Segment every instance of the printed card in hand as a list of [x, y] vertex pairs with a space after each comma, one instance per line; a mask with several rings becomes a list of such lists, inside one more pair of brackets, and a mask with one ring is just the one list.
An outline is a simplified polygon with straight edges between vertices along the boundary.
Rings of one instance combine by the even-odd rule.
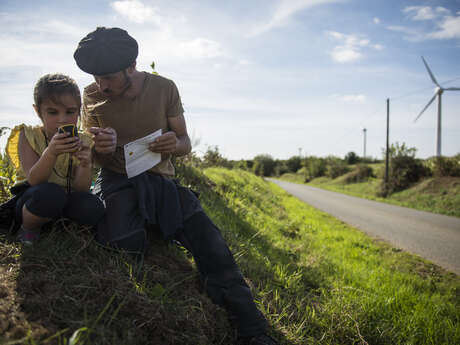
[[144, 137], [128, 143], [124, 145], [125, 167], [129, 179], [140, 174], [150, 169], [156, 165], [161, 161], [161, 153], [155, 153], [149, 150], [149, 144], [153, 142], [156, 138], [162, 134], [162, 130], [160, 129], [153, 133]]

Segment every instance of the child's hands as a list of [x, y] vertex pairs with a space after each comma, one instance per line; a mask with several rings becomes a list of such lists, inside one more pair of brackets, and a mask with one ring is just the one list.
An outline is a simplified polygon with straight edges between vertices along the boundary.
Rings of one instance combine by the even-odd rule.
[[92, 154], [91, 150], [89, 146], [81, 146], [79, 151], [76, 152], [72, 155], [75, 157], [79, 160], [80, 164], [79, 163], [80, 167], [86, 168], [91, 167], [92, 163]]
[[69, 138], [70, 133], [59, 133], [57, 132], [52, 138], [48, 145], [48, 149], [49, 153], [56, 157], [63, 153], [71, 153], [76, 152], [80, 148], [81, 144], [79, 137], [75, 136], [70, 136]]

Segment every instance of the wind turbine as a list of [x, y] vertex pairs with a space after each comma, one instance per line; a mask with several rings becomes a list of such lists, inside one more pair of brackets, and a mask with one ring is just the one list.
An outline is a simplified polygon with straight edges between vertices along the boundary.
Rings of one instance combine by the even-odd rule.
[[439, 157], [441, 156], [441, 124], [442, 102], [442, 95], [444, 91], [460, 91], [460, 88], [456, 87], [444, 88], [438, 83], [425, 60], [422, 55], [423, 62], [433, 82], [437, 87], [436, 87], [434, 96], [433, 96], [414, 121], [415, 123], [425, 111], [434, 101], [437, 96], [438, 98], [438, 115], [437, 122], [436, 143], [436, 156]]

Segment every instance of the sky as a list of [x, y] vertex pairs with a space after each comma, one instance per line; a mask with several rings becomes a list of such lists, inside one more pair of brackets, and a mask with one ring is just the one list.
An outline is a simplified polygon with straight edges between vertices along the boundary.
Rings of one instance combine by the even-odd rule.
[[[433, 103], [415, 123], [414, 120], [434, 94], [435, 87], [420, 57], [425, 58], [437, 81], [444, 87], [460, 87], [460, 0], [235, 0], [229, 1], [199, 0], [183, 0], [53, 1], [1, 0], [0, 5], [0, 126], [11, 127], [19, 123], [40, 124], [32, 108], [34, 83], [45, 73], [59, 72], [70, 75], [82, 88], [93, 81], [92, 77], [79, 70], [74, 61], [73, 54], [80, 39], [99, 26], [123, 28], [139, 42], [138, 70], [151, 71], [150, 64], [154, 60], [158, 74], [175, 81], [184, 105], [187, 128], [197, 154], [202, 155], [208, 148], [217, 146], [221, 154], [228, 159], [250, 159], [259, 154], [268, 154], [277, 159], [287, 159], [296, 155], [334, 156], [344, 157], [350, 150], [363, 157], [365, 146], [367, 156], [381, 159], [386, 140], [386, 99], [390, 98], [390, 143], [400, 142], [417, 149], [417, 157], [426, 158], [435, 155], [437, 103]], [[442, 154], [448, 156], [460, 153], [460, 91], [445, 91], [442, 97]], [[5, 138], [1, 138], [0, 145], [4, 149]]]

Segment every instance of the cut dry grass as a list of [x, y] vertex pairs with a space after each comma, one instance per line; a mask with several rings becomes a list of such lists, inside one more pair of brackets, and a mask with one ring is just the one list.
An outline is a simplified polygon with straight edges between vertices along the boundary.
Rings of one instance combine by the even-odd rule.
[[113, 252], [96, 245], [89, 230], [72, 224], [59, 223], [32, 248], [22, 246], [4, 239], [0, 243], [1, 283], [3, 296], [0, 305], [0, 342], [16, 340], [18, 344], [71, 344], [70, 339], [74, 339], [73, 344], [209, 344], [213, 343], [232, 344], [232, 336], [225, 313], [209, 301], [201, 292], [198, 275], [190, 260], [178, 246], [164, 244], [161, 240], [152, 241], [152, 254], [143, 262], [126, 254]]

